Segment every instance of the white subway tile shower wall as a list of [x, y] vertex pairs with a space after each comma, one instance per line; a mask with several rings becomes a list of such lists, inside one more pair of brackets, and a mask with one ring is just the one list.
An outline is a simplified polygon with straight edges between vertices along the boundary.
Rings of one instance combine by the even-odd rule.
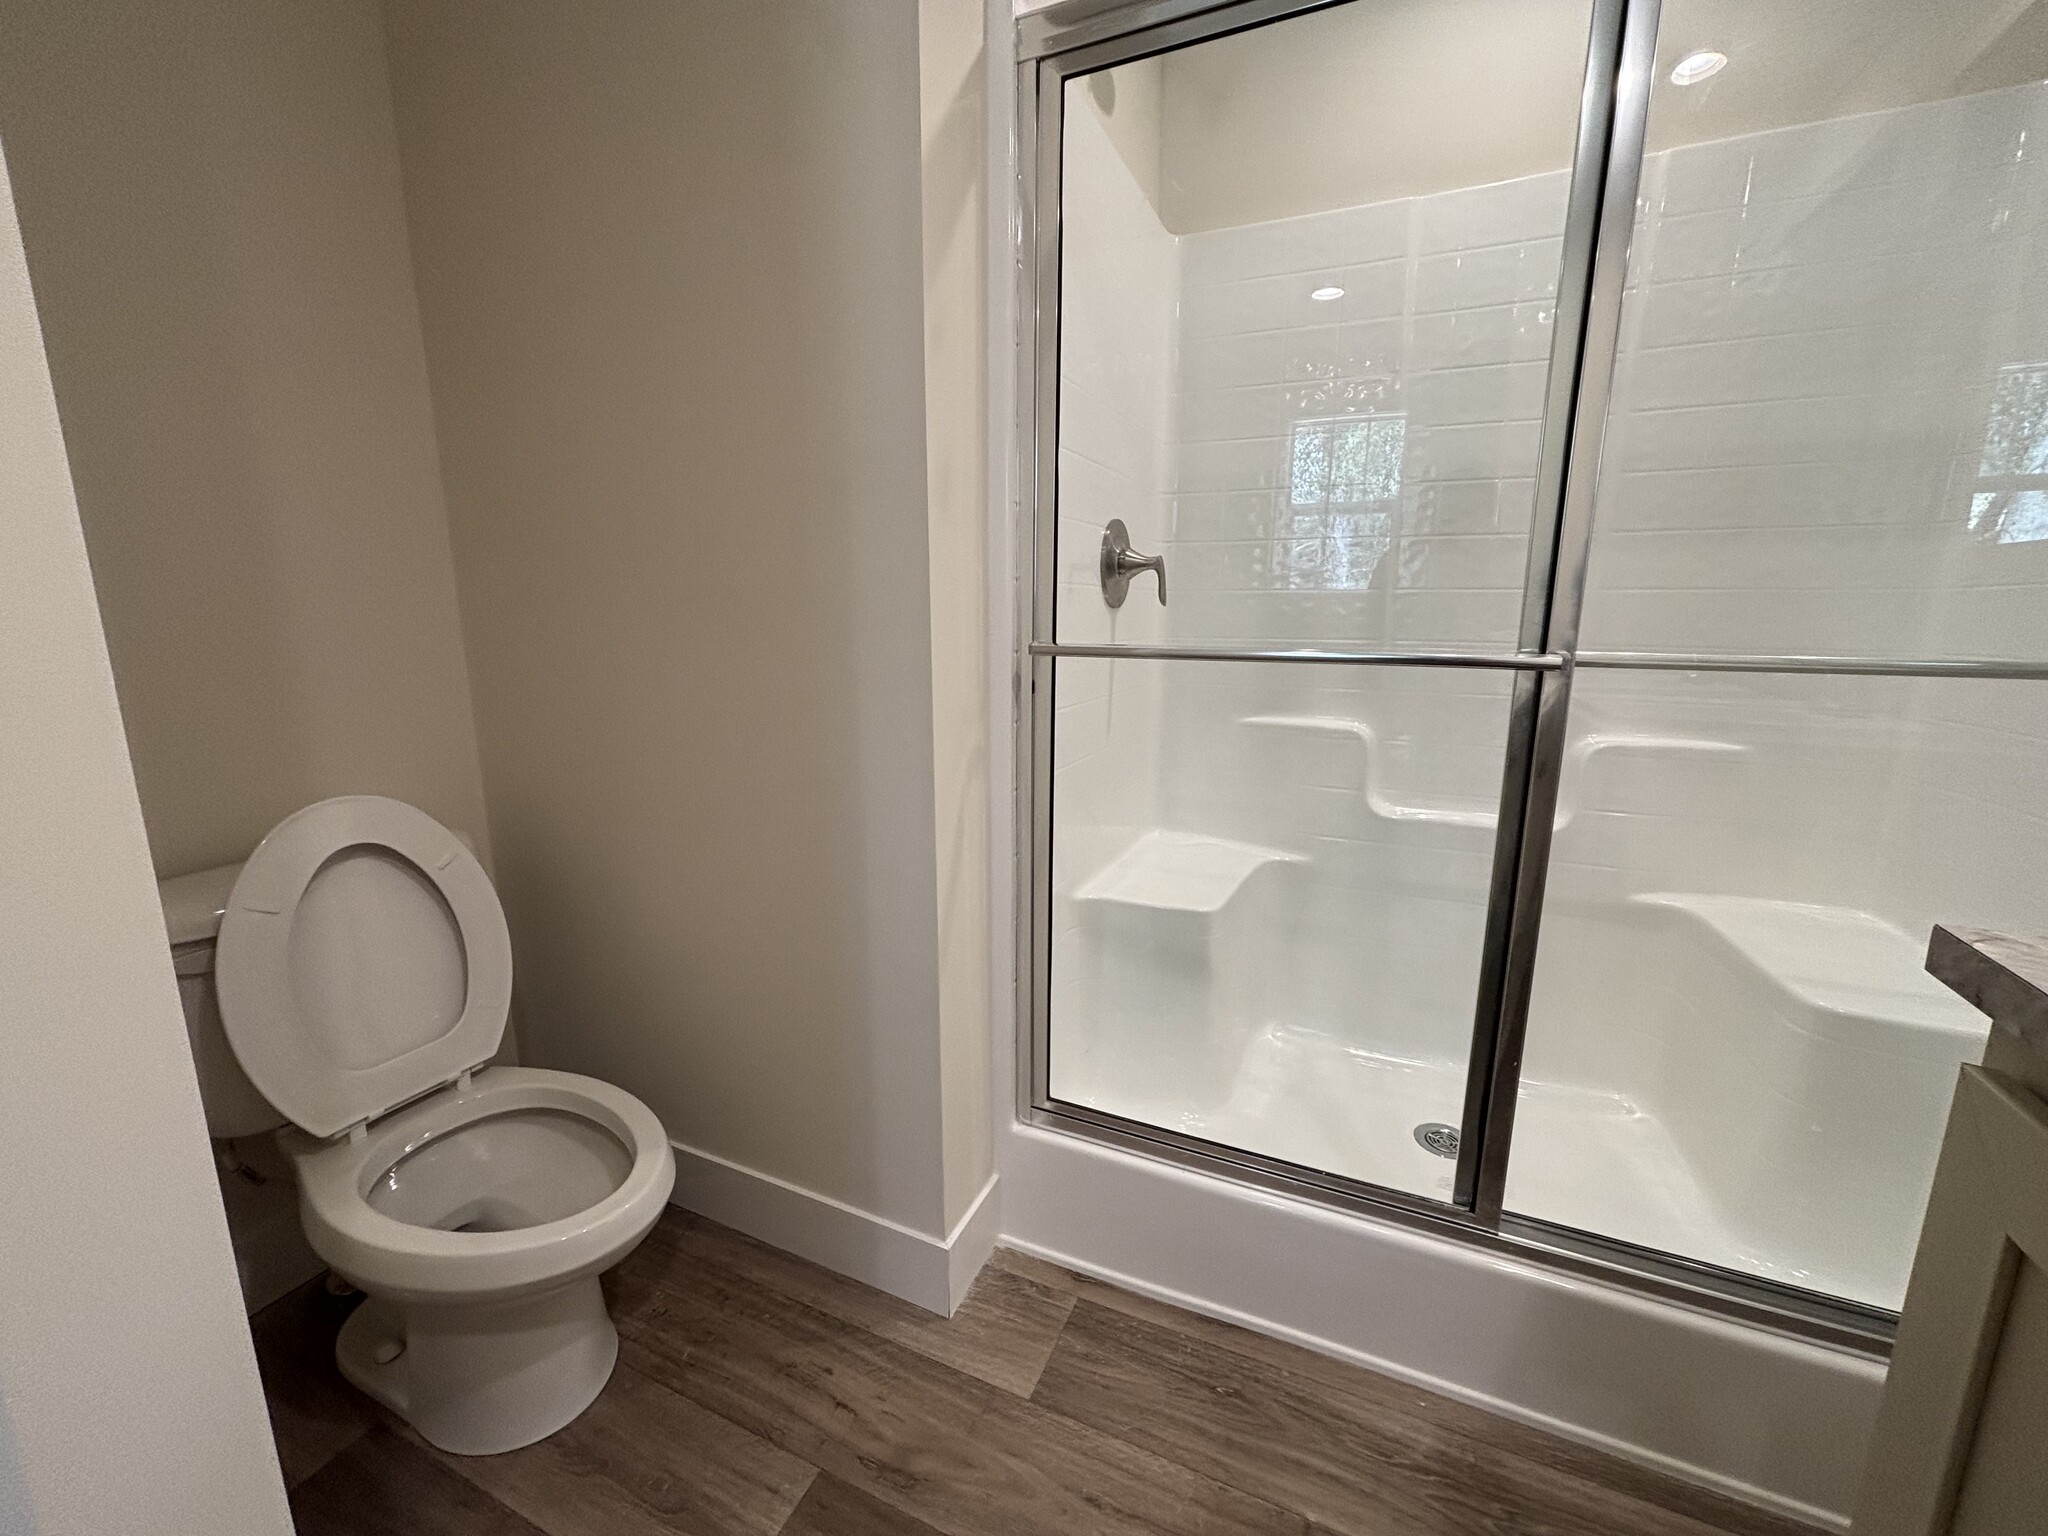
[[[1578, 786], [1598, 811], [1558, 834], [1526, 1067], [1535, 1079], [1607, 1085], [1670, 1135], [1664, 1210], [1632, 1213], [1622, 1235], [1890, 1307], [1900, 1301], [1955, 1064], [1976, 1054], [1984, 1022], [1921, 975], [1918, 960], [1933, 921], [2048, 929], [2048, 684], [1580, 673], [1573, 732], [1668, 736], [1744, 747], [1642, 780]], [[1678, 149], [1649, 158], [1635, 242], [1581, 644], [1594, 649], [2042, 658], [2048, 651], [2048, 520], [2036, 526], [2048, 450], [2048, 183], [2041, 147], [2048, 92], [2032, 86]], [[1577, 1225], [1592, 1225], [1590, 1152], [1537, 1157], [1572, 1170], [1548, 1186], [1512, 1175], [1510, 1204]], [[1759, 931], [1806, 936], [1807, 958], [1757, 940]], [[1672, 893], [1737, 899], [1735, 906], [1670, 905]]]
[[[1062, 639], [1141, 642], [1162, 638], [1164, 614], [1147, 575], [1137, 580], [1121, 610], [1105, 606], [1096, 571], [1107, 521], [1122, 518], [1137, 549], [1150, 554], [1166, 542], [1179, 251], [1109, 137], [1090, 95], [1074, 91], [1067, 113], [1063, 208], [1065, 238], [1060, 375], [1056, 620]], [[1093, 1050], [1076, 947], [1074, 890], [1159, 822], [1160, 687], [1158, 670], [1140, 662], [1063, 662], [1055, 675], [1053, 750], [1059, 825], [1052, 894], [1054, 1063], [1085, 1064]]]
[[1587, 648], [2048, 658], [2048, 480], [2027, 481], [2048, 467], [2048, 91], [2030, 86], [1684, 148], [1650, 157], [1635, 243], [1582, 640]]
[[1516, 637], [1567, 182], [1561, 173], [1183, 238], [1182, 334], [1173, 502], [1174, 636], [1188, 641], [1273, 640], [1410, 648], [1512, 649]]
[[[1066, 113], [1058, 630], [1061, 640], [1298, 641], [1494, 649], [1514, 643], [1566, 183], [1563, 174], [1176, 240], [1166, 233], [1101, 129], [1091, 99], [1074, 96]], [[1269, 1152], [1439, 1194], [1450, 1167], [1418, 1151], [1407, 1133], [1417, 1119], [1456, 1119], [1478, 962], [1506, 719], [1507, 679], [1488, 675], [1084, 661], [1059, 665], [1052, 1046], [1054, 1094], [1143, 1115]], [[1102, 605], [1093, 568], [1103, 520], [1121, 514], [1140, 548], [1168, 549], [1172, 605], [1160, 611], [1145, 577], [1114, 615]], [[1382, 1121], [1398, 1146], [1360, 1146], [1354, 1097], [1301, 1082], [1301, 1067], [1327, 1080], [1332, 1048], [1367, 1066], [1367, 1091], [1398, 1081], [1416, 1105]], [[1197, 1009], [1169, 973], [1177, 963], [1224, 986], [1212, 948], [1228, 951], [1271, 983], [1223, 1008]], [[1174, 1058], [1219, 1050], [1243, 1058], [1231, 1103], [1186, 1102], [1219, 1075], [1180, 1071]], [[1147, 467], [1136, 411], [1163, 418], [1157, 523], [1142, 525]], [[1078, 765], [1059, 745], [1075, 736], [1068, 699], [1100, 724], [1101, 749]], [[1115, 353], [1120, 405], [1084, 425], [1105, 349]], [[1140, 1016], [1147, 991], [1182, 1020], [1182, 1051]], [[1225, 896], [1201, 871], [1219, 865], [1249, 871]], [[1160, 1059], [1134, 1071], [1130, 1039], [1158, 1039]], [[1199, 845], [1143, 837], [1146, 819]]]
[[[1567, 184], [1559, 173], [1184, 238], [1173, 517], [1174, 635], [1195, 642], [1267, 640], [1398, 649], [1513, 650], [1517, 637]], [[1168, 821], [1289, 853], [1287, 931], [1276, 935], [1267, 966], [1289, 978], [1244, 1056], [1242, 1093], [1211, 1116], [1204, 1133], [1417, 1192], [1447, 1196], [1451, 1168], [1412, 1140], [1417, 1123], [1459, 1120], [1480, 959], [1511, 683], [1504, 674], [1313, 668], [1236, 670], [1178, 667], [1166, 676], [1166, 762], [1189, 765], [1160, 790]]]
[[[1920, 1089], [1971, 1048], [1974, 1019], [1930, 1002], [1909, 979], [1892, 1012], [1940, 1023], [1917, 1035], [1879, 1023], [1815, 1057], [1813, 1020], [1784, 999], [1804, 983], [1737, 962], [1743, 910], [1640, 905], [1673, 892], [1808, 907], [1912, 971], [1932, 920], [2048, 928], [2048, 687], [1581, 673], [1512, 1200], [1534, 1213], [1889, 1304], [1910, 1251], [1912, 1202], [1873, 1203], [1836, 1154], [1853, 1142], [1776, 1134], [1795, 1122], [1893, 1126], [1891, 1162], [1863, 1147], [1860, 1161], [1910, 1192], [1922, 1181], [1935, 1129]], [[1583, 643], [1597, 648], [2048, 655], [2048, 539], [2032, 537], [2035, 501], [2048, 502], [2048, 287], [2040, 270], [2047, 177], [2039, 160], [2044, 91], [2027, 88], [1653, 154], [1646, 167]], [[1092, 574], [1100, 518], [1158, 508], [1173, 604], [1161, 616], [1143, 579], [1116, 620], [1123, 638], [1511, 648], [1516, 638], [1566, 179], [1561, 174], [1230, 230], [1175, 241], [1126, 176], [1127, 251], [1079, 268], [1069, 256], [1062, 385], [1085, 368], [1076, 301], [1117, 311], [1098, 335], [1147, 383], [1116, 511], [1070, 496], [1064, 441], [1060, 637], [1111, 633]], [[1404, 1138], [1416, 1118], [1456, 1120], [1505, 724], [1505, 682], [1497, 676], [1428, 672], [1116, 663], [1148, 711], [1131, 710], [1101, 741], [1087, 785], [1061, 769], [1058, 890], [1070, 894], [1157, 827], [1267, 849], [1292, 890], [1267, 940], [1266, 965], [1290, 978], [1269, 996], [1264, 1038], [1412, 1071], [1401, 1094], [1360, 1091], [1325, 1165], [1405, 1187], [1435, 1189], [1440, 1175]], [[1268, 1118], [1304, 1120], [1317, 1111], [1280, 1096], [1271, 1051], [1247, 1050], [1238, 1104], [1177, 1122], [1256, 1146], [1255, 1100]], [[1763, 1017], [1790, 1052], [1781, 1072], [1735, 1070], [1720, 1095], [1688, 1092], [1704, 1070], [1684, 1042], [1716, 1044], [1727, 1061]], [[1055, 956], [1056, 1079], [1061, 1042], [1088, 1031], [1079, 966]], [[1745, 1142], [1795, 1159], [1761, 1174], [1731, 1150]], [[1917, 1062], [1889, 1080], [1848, 1069], [1862, 1062]], [[1830, 1228], [1816, 1210], [1859, 1211], [1864, 1227]], [[1147, 316], [1142, 346], [1110, 340]], [[1088, 431], [1070, 394], [1062, 429]]]

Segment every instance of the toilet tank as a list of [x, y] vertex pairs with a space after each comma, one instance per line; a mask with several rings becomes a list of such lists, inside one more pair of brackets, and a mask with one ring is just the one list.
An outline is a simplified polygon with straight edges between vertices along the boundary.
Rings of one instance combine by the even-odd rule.
[[238, 1064], [222, 1027], [214, 985], [213, 964], [221, 917], [241, 865], [232, 864], [159, 882], [159, 892], [210, 1137], [221, 1139], [248, 1136], [280, 1127], [286, 1120], [257, 1090]]

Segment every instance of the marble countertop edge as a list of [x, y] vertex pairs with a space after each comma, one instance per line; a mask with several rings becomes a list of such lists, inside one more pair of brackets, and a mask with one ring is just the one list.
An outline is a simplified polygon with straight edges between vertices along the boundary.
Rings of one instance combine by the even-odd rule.
[[1991, 1018], [1994, 1027], [2016, 1037], [2048, 1060], [2048, 936], [2022, 937], [1981, 929], [1937, 926], [1932, 930], [1925, 969]]

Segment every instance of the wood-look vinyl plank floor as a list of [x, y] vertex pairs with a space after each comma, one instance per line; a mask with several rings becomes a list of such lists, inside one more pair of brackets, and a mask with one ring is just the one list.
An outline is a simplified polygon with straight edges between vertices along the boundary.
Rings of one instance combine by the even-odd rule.
[[782, 1536], [940, 1536], [934, 1528], [829, 1474], [821, 1471], [783, 1529]]
[[955, 1536], [1068, 1536], [1081, 1530], [1108, 1536], [1302, 1536], [1303, 1517], [929, 1359], [915, 1351], [713, 1265], [691, 1262], [640, 1273], [618, 1291], [623, 1357], [677, 1391], [887, 1503]]
[[1709, 1527], [1469, 1438], [1425, 1419], [1389, 1412], [1270, 1364], [1085, 1301], [1076, 1307], [1034, 1394], [1035, 1402], [1181, 1463], [1206, 1466], [1218, 1480], [1292, 1509], [1345, 1536], [1431, 1536], [1435, 1532], [1514, 1530], [1532, 1536], [1709, 1536]]
[[1625, 1493], [1674, 1514], [1685, 1515], [1712, 1530], [1747, 1536], [1811, 1536], [1813, 1527], [1710, 1489], [1375, 1371], [1111, 1285], [1014, 1250], [998, 1248], [991, 1263], [1088, 1302], [1172, 1330], [1306, 1378], [1325, 1390], [1363, 1401], [1375, 1409], [1435, 1424], [1604, 1489]]
[[1028, 1397], [1077, 1298], [1072, 1289], [1046, 1285], [1020, 1270], [988, 1266], [958, 1310], [948, 1319], [706, 1220], [679, 1211], [650, 1234], [644, 1268], [654, 1262], [713, 1265], [1013, 1393]]
[[374, 1428], [358, 1438], [292, 1491], [291, 1504], [297, 1536], [541, 1536], [533, 1525], [405, 1439], [386, 1429]]
[[722, 1536], [726, 1533], [772, 1536], [781, 1531], [816, 1475], [815, 1469], [622, 1362], [598, 1400], [573, 1423], [536, 1445], [498, 1456], [467, 1457], [421, 1448], [550, 1536]]
[[438, 1452], [340, 1381], [330, 1351], [348, 1304], [311, 1285], [262, 1313], [253, 1331], [301, 1536], [724, 1536], [1278, 1536], [1811, 1536], [1810, 1528], [1369, 1371], [1117, 1289], [1023, 1255], [1000, 1250], [953, 1319], [941, 1318], [694, 1216], [672, 1210], [606, 1284], [621, 1336], [620, 1367], [595, 1405], [556, 1437], [506, 1456], [467, 1459]]
[[333, 1361], [334, 1338], [355, 1301], [330, 1296], [317, 1280], [269, 1306], [251, 1320], [252, 1334], [281, 1469], [287, 1488], [295, 1488], [365, 1434], [380, 1419], [373, 1404], [343, 1381]]

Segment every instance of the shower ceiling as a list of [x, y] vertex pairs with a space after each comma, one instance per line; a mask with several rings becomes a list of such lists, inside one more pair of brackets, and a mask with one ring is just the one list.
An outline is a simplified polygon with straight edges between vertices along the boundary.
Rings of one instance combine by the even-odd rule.
[[[1369, 0], [1118, 68], [1119, 145], [1170, 233], [1182, 234], [1563, 169], [1569, 161], [1582, 45], [1574, 0], [1463, 0], [1453, 8], [1428, 0]], [[1657, 49], [1660, 77], [1699, 48], [1725, 52], [1729, 67], [1693, 89], [1659, 98], [1650, 128], [1655, 147], [1669, 147], [1983, 91], [2048, 77], [2048, 32], [2037, 0], [1954, 7], [1917, 0], [1887, 0], [1881, 24], [1867, 0], [1813, 0], [1766, 8], [1733, 0], [1668, 0]], [[1484, 111], [1446, 113], [1444, 102], [1484, 102]]]

